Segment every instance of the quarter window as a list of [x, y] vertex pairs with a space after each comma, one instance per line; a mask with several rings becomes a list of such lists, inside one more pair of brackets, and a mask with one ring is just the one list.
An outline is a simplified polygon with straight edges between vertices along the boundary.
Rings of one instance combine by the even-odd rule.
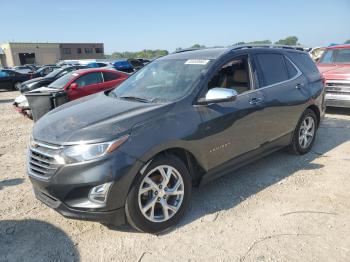
[[102, 76], [100, 72], [93, 72], [95, 73], [90, 73], [82, 76], [78, 79], [74, 81], [74, 82], [78, 84], [79, 87], [81, 87], [94, 84], [101, 83], [103, 82]]
[[267, 86], [271, 85], [288, 80], [289, 78], [283, 56], [279, 54], [257, 54], [257, 60], [260, 66], [261, 71], [262, 75], [261, 79], [263, 84], [262, 86]]

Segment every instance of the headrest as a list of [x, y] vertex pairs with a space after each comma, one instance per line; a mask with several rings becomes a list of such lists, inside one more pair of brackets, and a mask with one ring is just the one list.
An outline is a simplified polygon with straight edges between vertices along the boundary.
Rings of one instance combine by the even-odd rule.
[[234, 80], [234, 82], [243, 83], [247, 83], [248, 81], [248, 76], [246, 70], [235, 70], [233, 78]]

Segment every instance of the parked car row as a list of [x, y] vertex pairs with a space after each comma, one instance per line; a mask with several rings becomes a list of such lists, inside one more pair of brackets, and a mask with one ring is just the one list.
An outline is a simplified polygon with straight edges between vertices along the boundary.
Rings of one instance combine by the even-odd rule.
[[[324, 87], [322, 76], [308, 53], [288, 47], [261, 47], [244, 45], [227, 48], [214, 48], [179, 52], [157, 59], [130, 76], [112, 91], [88, 96], [58, 107], [46, 114], [34, 125], [28, 155], [28, 173], [37, 198], [66, 217], [97, 221], [107, 224], [119, 225], [126, 223], [143, 232], [159, 233], [177, 224], [184, 215], [190, 203], [192, 185], [200, 185], [287, 146], [294, 154], [302, 155], [310, 151], [314, 143], [318, 128], [325, 112]], [[69, 73], [52, 83], [48, 87], [70, 90], [72, 98], [79, 87], [83, 85], [79, 79], [88, 78], [92, 85], [107, 78], [104, 71], [85, 69]], [[327, 50], [321, 62], [328, 58]], [[87, 77], [87, 71], [95, 75]], [[332, 60], [338, 56], [333, 52]]]
[[[16, 66], [12, 68], [0, 69], [0, 89], [20, 90], [21, 85], [19, 84], [30, 79], [40, 78], [44, 77], [50, 74], [50, 78], [58, 73], [56, 71], [52, 76], [51, 74], [52, 72], [57, 70], [57, 69], [75, 66], [75, 67], [96, 68], [113, 68], [119, 71], [130, 73], [132, 73], [138, 70], [151, 61], [144, 59], [125, 59], [109, 62], [104, 62], [92, 60], [72, 60], [62, 61], [56, 64], [49, 65], [45, 65], [40, 67], [34, 65], [30, 65]], [[37, 87], [41, 87], [36, 84], [32, 84], [37, 81], [34, 81], [29, 83], [25, 83], [24, 86], [32, 85], [34, 87], [30, 89]], [[24, 92], [29, 88], [23, 88]], [[40, 79], [40, 83], [42, 79]]]
[[[126, 73], [112, 69], [96, 68], [89, 68], [82, 66], [69, 66], [55, 71], [43, 78], [37, 78], [23, 83], [20, 90], [25, 93], [15, 99], [14, 104], [18, 111], [33, 118], [35, 121], [55, 107], [64, 103], [92, 94], [103, 91], [107, 91], [116, 87], [127, 78], [130, 76]], [[60, 103], [56, 105], [55, 100], [59, 93]]]

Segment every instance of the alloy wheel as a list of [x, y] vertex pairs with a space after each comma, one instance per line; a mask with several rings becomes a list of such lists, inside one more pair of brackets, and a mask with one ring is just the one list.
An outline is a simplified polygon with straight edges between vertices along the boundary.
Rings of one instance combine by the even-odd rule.
[[312, 116], [307, 116], [303, 121], [300, 127], [299, 132], [299, 143], [300, 147], [304, 149], [310, 146], [311, 142], [312, 143], [315, 132], [315, 122]]
[[184, 183], [181, 175], [174, 167], [167, 165], [160, 165], [148, 172], [143, 179], [140, 185], [138, 193], [138, 202], [141, 213], [147, 219], [152, 222], [165, 222], [174, 216], [181, 207], [184, 197]]

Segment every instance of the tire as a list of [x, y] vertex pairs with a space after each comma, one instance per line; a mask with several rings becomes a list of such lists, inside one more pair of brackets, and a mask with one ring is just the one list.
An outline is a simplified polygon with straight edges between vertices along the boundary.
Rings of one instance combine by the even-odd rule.
[[20, 91], [20, 88], [21, 82], [15, 82], [13, 85], [13, 90], [16, 91]]
[[[139, 173], [135, 179], [127, 198], [125, 208], [128, 223], [137, 230], [149, 233], [160, 233], [168, 229], [177, 224], [184, 215], [189, 205], [192, 190], [191, 177], [184, 163], [176, 157], [171, 155], [156, 157], [144, 171], [143, 174]], [[163, 170], [163, 176], [160, 170]], [[170, 177], [165, 181], [166, 177]], [[168, 176], [169, 172], [172, 175]]]
[[[314, 111], [310, 109], [307, 109], [303, 114], [300, 119], [297, 125], [293, 135], [292, 141], [289, 148], [290, 152], [297, 155], [303, 155], [309, 152], [311, 149], [315, 140], [316, 135], [318, 126], [317, 125], [317, 119], [316, 115]], [[312, 122], [313, 127], [310, 127], [312, 126], [307, 124], [310, 123]], [[307, 141], [306, 143], [306, 141], [304, 137], [306, 137]], [[305, 130], [307, 131], [302, 131]]]

